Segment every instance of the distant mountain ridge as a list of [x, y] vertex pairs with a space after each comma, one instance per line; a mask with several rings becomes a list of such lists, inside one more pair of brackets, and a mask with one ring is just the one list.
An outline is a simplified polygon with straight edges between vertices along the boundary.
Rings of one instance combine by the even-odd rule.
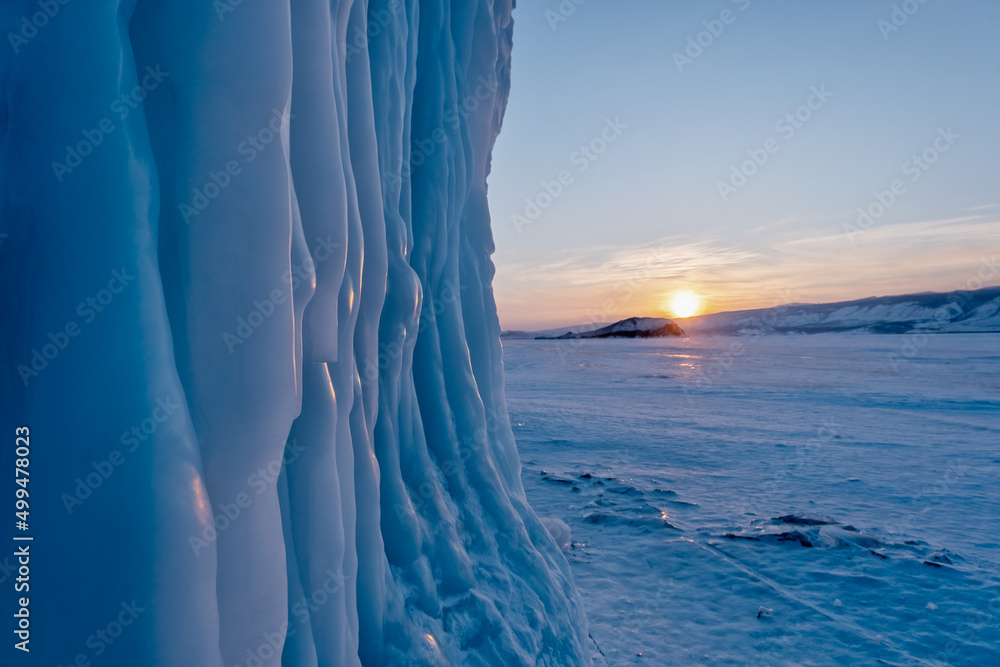
[[649, 338], [685, 335], [684, 331], [672, 320], [664, 318], [632, 317], [594, 330], [578, 332], [568, 332], [559, 336], [535, 336], [536, 339], [546, 339], [550, 340], [565, 339], [630, 338]]
[[[811, 333], [866, 333], [903, 334], [911, 332], [946, 333], [987, 333], [1000, 332], [1000, 285], [977, 290], [940, 293], [930, 292], [891, 296], [871, 297], [849, 301], [821, 304], [789, 303], [770, 308], [723, 312], [683, 319], [683, 329], [671, 319], [633, 317], [608, 325], [597, 324], [558, 328], [535, 332], [519, 331], [504, 331], [502, 337], [508, 339], [625, 338], [695, 335], [735, 335]], [[677, 329], [658, 333], [649, 333], [663, 328], [668, 323]]]
[[786, 304], [764, 309], [725, 312], [684, 319], [685, 328], [689, 334], [716, 334], [731, 335], [765, 333], [818, 333], [841, 332], [901, 334], [916, 331], [951, 333], [1000, 332], [1000, 287], [990, 287], [977, 290], [875, 297], [824, 304]]

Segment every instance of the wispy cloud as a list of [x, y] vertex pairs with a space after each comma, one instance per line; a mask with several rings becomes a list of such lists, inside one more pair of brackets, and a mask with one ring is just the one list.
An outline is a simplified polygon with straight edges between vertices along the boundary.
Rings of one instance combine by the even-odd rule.
[[607, 247], [582, 249], [545, 264], [516, 264], [504, 266], [504, 271], [510, 273], [508, 281], [527, 284], [556, 283], [561, 287], [588, 287], [611, 284], [620, 280], [655, 279], [680, 279], [693, 274], [731, 266], [752, 260], [758, 255], [754, 252], [718, 246], [709, 241], [684, 241], [674, 238], [638, 247]]
[[954, 289], [974, 273], [982, 259], [1000, 253], [1000, 219], [985, 209], [979, 214], [872, 226], [855, 244], [842, 231], [843, 220], [777, 220], [766, 235], [770, 243], [762, 243], [761, 234], [736, 234], [726, 238], [669, 237], [648, 245], [576, 249], [542, 264], [503, 265], [500, 269], [503, 279], [498, 282], [497, 297], [505, 325], [532, 326], [663, 313], [663, 303], [673, 289], [694, 289], [704, 296], [709, 311], [771, 306], [779, 298], [816, 302], [844, 300], [872, 295]]

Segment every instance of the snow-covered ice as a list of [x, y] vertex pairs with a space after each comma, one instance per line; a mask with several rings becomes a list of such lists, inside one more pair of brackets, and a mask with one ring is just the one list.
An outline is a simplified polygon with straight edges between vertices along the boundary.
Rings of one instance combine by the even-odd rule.
[[29, 664], [218, 667], [587, 663], [586, 624], [562, 551], [524, 499], [518, 457], [505, 409], [498, 320], [491, 287], [493, 243], [485, 185], [509, 90], [513, 0], [306, 0], [257, 2], [189, 0], [21, 0], [1, 8], [3, 102], [0, 106], [0, 348], [3, 358], [0, 432], [12, 435], [0, 450], [12, 474], [14, 427], [30, 426], [33, 555], [30, 609], [35, 623], [30, 657], [3, 647]]
[[826, 334], [810, 336], [695, 337], [648, 340], [505, 341], [504, 348], [508, 403], [524, 465], [523, 477], [528, 497], [541, 516], [564, 519], [573, 533], [567, 553], [588, 614], [595, 664], [868, 665], [996, 665], [1000, 657], [1000, 334], [934, 334], [915, 347], [911, 336]]

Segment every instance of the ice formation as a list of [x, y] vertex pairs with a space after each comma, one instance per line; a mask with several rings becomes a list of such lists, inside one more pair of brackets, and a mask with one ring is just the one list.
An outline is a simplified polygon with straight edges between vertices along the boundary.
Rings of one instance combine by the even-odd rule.
[[30, 657], [13, 650], [13, 664], [210, 666], [341, 665], [587, 665], [586, 625], [564, 556], [525, 500], [504, 395], [486, 181], [509, 90], [513, 0], [303, 0], [256, 2], [237, 0], [38, 0], [5, 3], [0, 12], [3, 34], [0, 170], [0, 271], [3, 283], [3, 434], [27, 424], [31, 434], [32, 635]]

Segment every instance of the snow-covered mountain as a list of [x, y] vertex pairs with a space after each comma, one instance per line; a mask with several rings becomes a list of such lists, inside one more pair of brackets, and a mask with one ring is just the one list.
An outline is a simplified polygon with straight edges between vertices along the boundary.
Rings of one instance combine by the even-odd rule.
[[731, 335], [771, 333], [819, 333], [842, 332], [877, 333], [904, 333], [915, 331], [946, 333], [969, 333], [1000, 332], [1000, 287], [990, 287], [976, 290], [874, 297], [850, 301], [824, 304], [787, 304], [765, 309], [730, 311], [682, 319], [683, 328], [672, 320], [664, 318], [632, 317], [612, 324], [600, 323], [535, 331], [512, 330], [501, 332], [504, 339], [535, 339], [624, 338], [712, 334]]
[[903, 333], [918, 331], [947, 333], [1000, 332], [1000, 286], [976, 290], [875, 297], [827, 304], [790, 304], [764, 309], [725, 312], [684, 319], [684, 327], [689, 335], [710, 334], [807, 333], [842, 332]]
[[569, 332], [553, 337], [541, 335], [534, 337], [540, 339], [580, 339], [603, 338], [652, 338], [684, 335], [684, 331], [672, 320], [665, 318], [631, 317], [600, 328], [587, 331]]

